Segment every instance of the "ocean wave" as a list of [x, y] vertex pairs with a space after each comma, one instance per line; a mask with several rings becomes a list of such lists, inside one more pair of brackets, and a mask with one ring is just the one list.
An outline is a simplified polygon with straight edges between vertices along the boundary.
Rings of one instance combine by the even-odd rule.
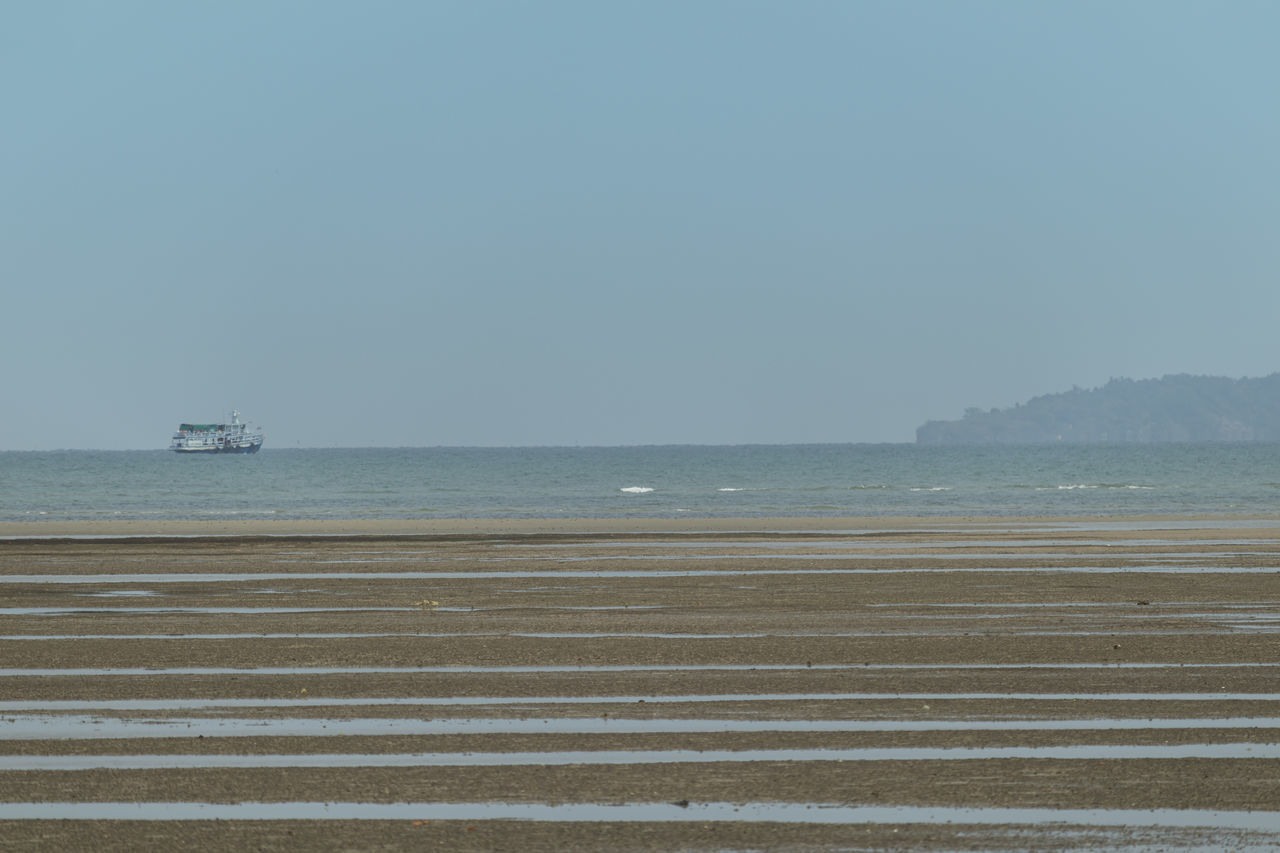
[[914, 487], [910, 488], [910, 491], [915, 492], [929, 492], [948, 491], [952, 490], [952, 487], [940, 487], [937, 486], [933, 487]]
[[1074, 490], [1097, 489], [1147, 490], [1155, 490], [1153, 486], [1130, 484], [1096, 483], [1081, 483], [1077, 484], [1064, 484], [1051, 487], [1037, 487], [1036, 491]]
[[653, 492], [655, 488], [640, 486], [630, 486], [626, 487], [622, 487], [620, 491], [625, 493], [640, 494]]

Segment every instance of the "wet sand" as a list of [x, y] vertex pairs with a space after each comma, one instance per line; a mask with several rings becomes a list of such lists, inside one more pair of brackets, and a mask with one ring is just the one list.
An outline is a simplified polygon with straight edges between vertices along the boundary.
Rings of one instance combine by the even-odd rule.
[[[1135, 519], [693, 519], [45, 524], [0, 525], [0, 849], [342, 848], [361, 849], [1031, 849], [1277, 845], [1280, 828], [1280, 519], [1163, 517]], [[198, 804], [221, 804], [231, 811], [188, 815]], [[556, 806], [532, 817], [517, 808]]]
[[187, 521], [157, 520], [0, 522], [0, 540], [27, 537], [51, 538], [62, 537], [235, 536], [323, 535], [389, 536], [474, 535], [485, 537], [509, 534], [540, 535], [662, 532], [667, 534], [713, 532], [757, 533], [818, 531], [839, 533], [845, 531], [1020, 530], [1044, 528], [1105, 527], [1109, 529], [1128, 526], [1172, 530], [1187, 527], [1198, 530], [1258, 528], [1279, 536], [1280, 519], [1246, 514], [1202, 517], [1169, 514], [1157, 516], [1065, 517], [899, 516], [876, 517], [672, 518], [581, 518], [370, 519], [324, 519]]

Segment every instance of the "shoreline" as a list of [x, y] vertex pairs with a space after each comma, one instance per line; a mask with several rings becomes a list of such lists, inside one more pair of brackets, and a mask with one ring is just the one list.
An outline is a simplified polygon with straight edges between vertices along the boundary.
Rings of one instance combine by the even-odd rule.
[[1030, 530], [1045, 528], [1085, 530], [1104, 529], [1114, 533], [1160, 530], [1249, 530], [1252, 534], [1273, 530], [1280, 534], [1280, 518], [1272, 514], [1170, 514], [1095, 516], [806, 516], [653, 518], [641, 517], [579, 518], [339, 519], [169, 520], [104, 520], [0, 522], [0, 540], [63, 539], [91, 539], [337, 536], [345, 537], [484, 536], [553, 534], [590, 534], [821, 533], [920, 532], [931, 530]]

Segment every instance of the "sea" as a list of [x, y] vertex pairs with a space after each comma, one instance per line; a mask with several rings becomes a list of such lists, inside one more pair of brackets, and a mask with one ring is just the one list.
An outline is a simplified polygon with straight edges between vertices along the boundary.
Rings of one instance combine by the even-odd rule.
[[1252, 443], [998, 446], [939, 447], [902, 444], [472, 448], [467, 447], [280, 449], [266, 448], [254, 455], [185, 456], [164, 450], [0, 452], [0, 522], [104, 520], [575, 518], [649, 517], [962, 516], [1217, 514], [1266, 515], [1280, 513], [1280, 444]]

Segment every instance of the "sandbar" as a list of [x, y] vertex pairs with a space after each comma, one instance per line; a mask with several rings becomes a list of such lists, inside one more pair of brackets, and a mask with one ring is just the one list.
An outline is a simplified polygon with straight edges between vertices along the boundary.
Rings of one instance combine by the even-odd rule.
[[[331, 520], [38, 522], [0, 525], [0, 708], [12, 734], [0, 727], [0, 803], [62, 804], [65, 820], [3, 820], [3, 844], [26, 850], [177, 848], [286, 850], [303, 846], [393, 849], [1032, 849], [1275, 845], [1280, 833], [1230, 828], [1243, 814], [1269, 814], [1280, 800], [1280, 655], [1280, 519], [1257, 516], [1168, 516], [1131, 518], [888, 518]], [[1042, 820], [1000, 825], [878, 820], [854, 823], [711, 821], [517, 821], [503, 818], [289, 820], [285, 803], [324, 804], [477, 804], [744, 803], [1044, 810]], [[1078, 747], [1080, 757], [716, 761], [713, 750]], [[542, 766], [465, 766], [468, 754], [575, 752], [709, 751], [707, 760]], [[1204, 826], [1070, 827], [1053, 815], [1110, 808], [1208, 815]], [[150, 769], [3, 769], [5, 760], [96, 756], [179, 756], [178, 767]], [[166, 819], [165, 803], [281, 803], [280, 817], [222, 820]], [[205, 756], [326, 756], [332, 767], [202, 767]], [[86, 817], [76, 807], [119, 802], [150, 809], [148, 820]], [[383, 766], [359, 756], [460, 755], [458, 766]], [[1148, 759], [1091, 758], [1087, 750], [1128, 746], [1156, 749]], [[609, 728], [609, 720], [662, 722], [661, 733]], [[1169, 746], [1195, 747], [1197, 758], [1158, 758]], [[266, 724], [293, 723], [298, 732], [274, 735]]]

